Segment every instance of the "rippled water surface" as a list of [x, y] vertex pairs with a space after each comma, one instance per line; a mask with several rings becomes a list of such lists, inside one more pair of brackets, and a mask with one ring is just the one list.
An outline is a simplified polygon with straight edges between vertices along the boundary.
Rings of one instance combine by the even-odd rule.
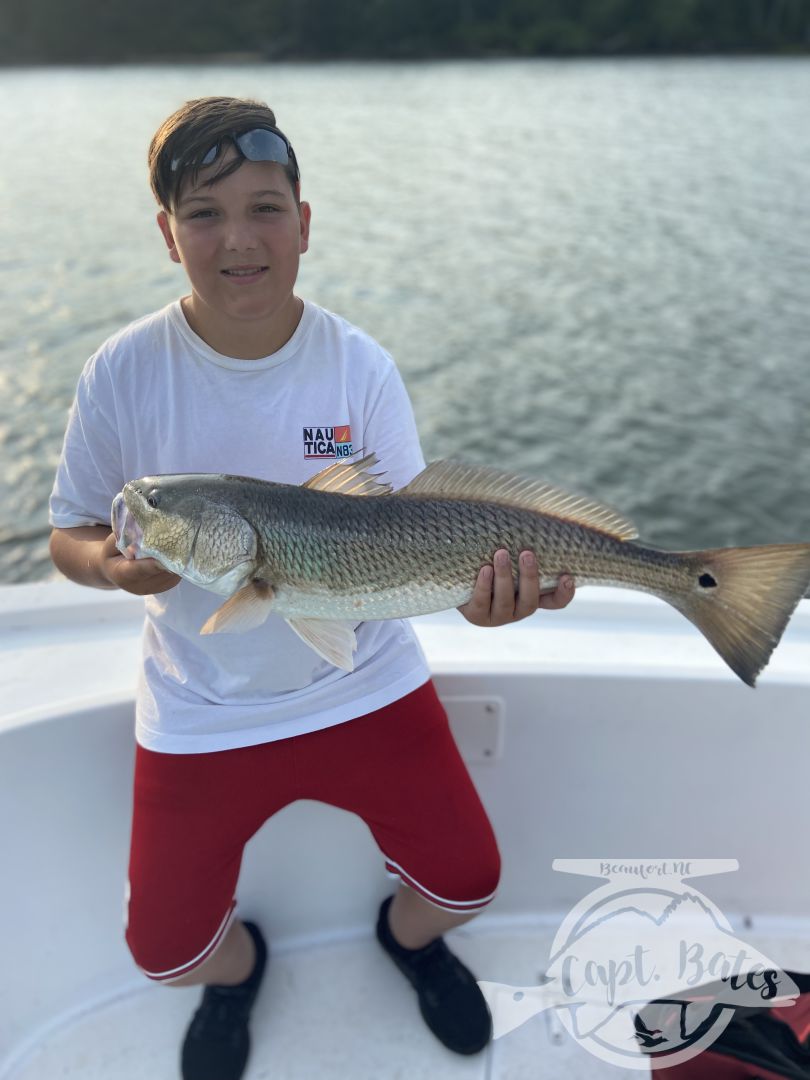
[[213, 93], [256, 95], [270, 103], [296, 146], [313, 215], [312, 246], [303, 261], [299, 292], [363, 326], [394, 353], [410, 390], [426, 454], [502, 464], [605, 499], [634, 519], [649, 542], [680, 547], [810, 539], [810, 65], [806, 59], [679, 60], [660, 61], [493, 62], [465, 64], [64, 69], [0, 71], [3, 298], [0, 335], [0, 581], [26, 581], [48, 576], [46, 504], [74, 385], [86, 357], [119, 326], [168, 302], [183, 290], [182, 271], [168, 260], [156, 227], [145, 167], [146, 146], [157, 124], [185, 98]]

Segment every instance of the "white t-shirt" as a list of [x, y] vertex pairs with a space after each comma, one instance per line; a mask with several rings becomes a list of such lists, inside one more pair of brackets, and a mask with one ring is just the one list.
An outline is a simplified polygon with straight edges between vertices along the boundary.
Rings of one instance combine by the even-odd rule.
[[[126, 481], [147, 475], [194, 472], [228, 473], [299, 484], [339, 458], [361, 450], [375, 452], [394, 490], [407, 484], [424, 466], [411, 406], [394, 361], [373, 339], [341, 318], [309, 302], [291, 339], [280, 350], [261, 360], [238, 360], [219, 355], [190, 329], [179, 300], [113, 335], [85, 365], [71, 411], [50, 505], [50, 524], [61, 529], [110, 522], [111, 503]], [[137, 694], [136, 739], [143, 746], [163, 753], [200, 753], [246, 746], [317, 730], [355, 718], [393, 702], [423, 684], [429, 677], [426, 661], [408, 622], [388, 621], [362, 623], [356, 630], [355, 670], [349, 674], [323, 660], [276, 615], [246, 634], [199, 635], [199, 629], [224, 599], [184, 580], [172, 590], [146, 598], [142, 667]], [[335, 559], [352, 558], [351, 552], [334, 551]]]

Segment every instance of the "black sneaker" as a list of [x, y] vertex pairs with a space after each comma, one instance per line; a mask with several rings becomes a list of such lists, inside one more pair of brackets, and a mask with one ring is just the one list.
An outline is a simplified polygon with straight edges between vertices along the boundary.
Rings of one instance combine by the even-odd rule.
[[200, 1005], [193, 1017], [185, 1036], [181, 1054], [181, 1069], [183, 1080], [239, 1080], [243, 1075], [247, 1062], [250, 1046], [248, 1023], [249, 1015], [258, 994], [266, 965], [267, 947], [257, 925], [245, 921], [245, 926], [253, 939], [256, 950], [256, 957], [253, 970], [244, 982], [232, 986], [220, 985], [209, 985], [205, 987]]
[[388, 922], [388, 910], [394, 897], [389, 897], [381, 904], [376, 930], [379, 942], [417, 991], [420, 1010], [429, 1028], [448, 1049], [460, 1054], [474, 1054], [483, 1049], [491, 1039], [492, 1021], [486, 1002], [474, 976], [448, 948], [441, 936], [417, 950], [404, 949], [393, 937]]

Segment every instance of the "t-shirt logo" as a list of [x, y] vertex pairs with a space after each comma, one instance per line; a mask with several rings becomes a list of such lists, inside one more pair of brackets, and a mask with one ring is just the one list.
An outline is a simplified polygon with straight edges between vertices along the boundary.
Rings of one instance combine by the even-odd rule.
[[337, 458], [348, 457], [353, 454], [350, 425], [339, 425], [340, 426], [308, 427], [303, 427], [304, 458]]

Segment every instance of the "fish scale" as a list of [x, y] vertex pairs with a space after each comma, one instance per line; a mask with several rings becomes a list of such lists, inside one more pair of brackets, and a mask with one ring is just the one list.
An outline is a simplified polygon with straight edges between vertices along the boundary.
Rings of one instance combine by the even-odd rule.
[[665, 600], [693, 622], [736, 674], [751, 687], [772, 653], [800, 599], [810, 585], [810, 543], [669, 553], [633, 542], [637, 530], [617, 513], [597, 502], [492, 468], [436, 461], [396, 495], [367, 468], [377, 460], [372, 453], [359, 461], [335, 463], [299, 487], [251, 478], [202, 474], [147, 477], [128, 483], [113, 505], [112, 521], [121, 552], [157, 558], [170, 570], [229, 599], [201, 628], [202, 633], [245, 632], [275, 613], [331, 663], [352, 670], [353, 628], [359, 621], [410, 617], [463, 605], [470, 599], [481, 567], [491, 562], [496, 549], [507, 548], [516, 582], [520, 551], [535, 552], [543, 588], [551, 588], [565, 572], [579, 585], [610, 585], [648, 592]]
[[[314, 494], [294, 488], [276, 493], [273, 519], [265, 521], [256, 506], [247, 511], [258, 525], [264, 574], [269, 582], [305, 592], [326, 587], [336, 595], [385, 591], [410, 583], [465, 589], [470, 594], [479, 571], [501, 546], [510, 552], [513, 575], [518, 576], [518, 554], [524, 550], [533, 550], [545, 575], [556, 580], [562, 572], [572, 574], [581, 584], [600, 583], [658, 591], [658, 583], [688, 574], [682, 557], [617, 540], [603, 533], [537, 513], [459, 500], [437, 500], [408, 495], [382, 501], [327, 494], [319, 501]], [[392, 608], [380, 618], [401, 617], [392, 598]], [[298, 536], [298, 546], [292, 550], [284, 537]], [[426, 597], [425, 610], [411, 613], [424, 614], [434, 609]], [[308, 529], [301, 531], [302, 503]]]

